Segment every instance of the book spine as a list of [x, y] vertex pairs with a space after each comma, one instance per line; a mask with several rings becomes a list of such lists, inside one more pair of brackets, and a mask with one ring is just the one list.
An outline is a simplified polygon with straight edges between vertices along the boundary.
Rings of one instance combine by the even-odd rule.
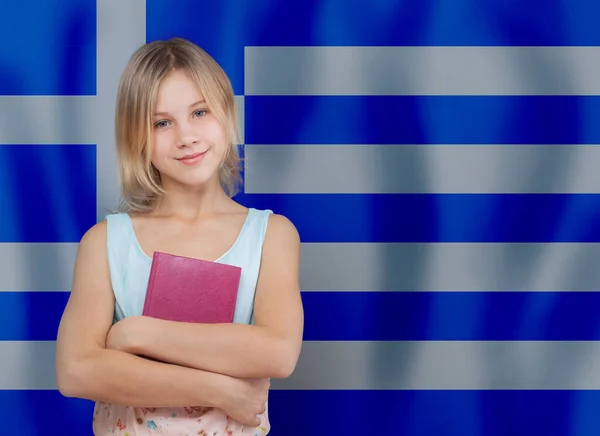
[[152, 303], [152, 297], [154, 288], [155, 278], [158, 269], [158, 265], [160, 260], [160, 256], [155, 253], [152, 260], [151, 267], [147, 289], [144, 304], [143, 311], [142, 315], [146, 316], [150, 311], [150, 307]]

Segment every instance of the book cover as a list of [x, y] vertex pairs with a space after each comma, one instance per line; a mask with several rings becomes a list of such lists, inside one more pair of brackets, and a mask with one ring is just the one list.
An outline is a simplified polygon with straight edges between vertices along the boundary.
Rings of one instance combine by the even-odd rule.
[[186, 257], [156, 251], [153, 256], [146, 296], [142, 315], [173, 321], [201, 323], [231, 323], [233, 319], [241, 273], [241, 268], [236, 266]]

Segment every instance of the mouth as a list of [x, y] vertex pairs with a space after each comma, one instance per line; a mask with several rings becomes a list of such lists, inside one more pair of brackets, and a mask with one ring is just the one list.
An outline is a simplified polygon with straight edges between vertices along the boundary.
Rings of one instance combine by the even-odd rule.
[[206, 152], [205, 150], [204, 152], [196, 153], [184, 156], [185, 157], [177, 158], [178, 162], [179, 161], [185, 164], [190, 165], [200, 162], [203, 158]]

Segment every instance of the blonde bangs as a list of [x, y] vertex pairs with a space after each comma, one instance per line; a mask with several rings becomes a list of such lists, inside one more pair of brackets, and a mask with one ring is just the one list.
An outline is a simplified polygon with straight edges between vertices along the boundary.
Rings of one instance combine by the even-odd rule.
[[179, 38], [175, 38], [168, 41], [154, 41], [143, 46], [132, 55], [122, 75], [118, 90], [115, 118], [119, 182], [121, 193], [119, 210], [125, 212], [145, 212], [151, 210], [157, 198], [163, 194], [159, 173], [151, 163], [150, 147], [153, 131], [152, 120], [159, 86], [164, 77], [175, 68], [186, 73], [202, 94], [209, 109], [220, 123], [225, 131], [229, 141], [229, 146], [219, 170], [220, 183], [226, 193], [231, 197], [238, 193], [242, 182], [241, 172], [242, 162], [239, 151], [240, 140], [238, 119], [233, 89], [226, 74], [213, 58], [195, 44]]

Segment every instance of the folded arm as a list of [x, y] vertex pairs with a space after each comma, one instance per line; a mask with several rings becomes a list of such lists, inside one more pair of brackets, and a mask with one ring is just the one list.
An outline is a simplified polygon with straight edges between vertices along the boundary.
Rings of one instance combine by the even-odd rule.
[[218, 406], [221, 392], [227, 389], [221, 384], [227, 382], [227, 378], [221, 375], [149, 360], [117, 350], [105, 348], [107, 333], [111, 327], [114, 310], [114, 298], [111, 288], [106, 253], [106, 224], [102, 222], [89, 230], [80, 242], [75, 267], [72, 291], [61, 321], [58, 333], [55, 367], [59, 391], [66, 396], [136, 406], [174, 407], [194, 405], [203, 406]]
[[237, 377], [254, 377], [285, 378], [293, 372], [301, 349], [303, 326], [303, 311], [299, 285], [299, 270], [300, 242], [298, 234], [292, 223], [283, 216], [273, 214], [269, 220], [263, 251], [256, 291], [254, 309], [255, 325], [231, 324], [198, 324], [167, 321], [145, 317], [130, 317], [120, 322], [124, 325], [114, 327], [122, 329], [121, 340], [115, 348], [135, 354], [147, 356], [162, 361]]

